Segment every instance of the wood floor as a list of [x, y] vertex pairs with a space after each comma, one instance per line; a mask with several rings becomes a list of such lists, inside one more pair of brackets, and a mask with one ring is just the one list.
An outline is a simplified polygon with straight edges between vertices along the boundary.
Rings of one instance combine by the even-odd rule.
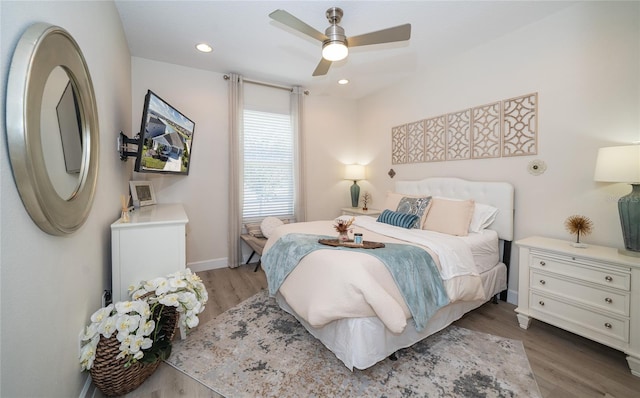
[[[535, 320], [527, 331], [519, 327], [514, 311], [515, 306], [501, 301], [498, 305], [489, 303], [466, 315], [454, 324], [469, 329], [523, 341], [533, 371], [544, 398], [573, 398], [600, 397], [615, 398], [640, 397], [640, 378], [631, 376], [623, 353]], [[253, 272], [254, 265], [246, 265], [236, 269], [219, 269], [199, 273], [209, 291], [209, 301], [200, 319], [202, 324], [251, 296], [267, 286], [263, 271]], [[221, 396], [165, 364], [161, 364], [157, 371], [141, 386], [125, 396], [129, 398], [218, 397]]]

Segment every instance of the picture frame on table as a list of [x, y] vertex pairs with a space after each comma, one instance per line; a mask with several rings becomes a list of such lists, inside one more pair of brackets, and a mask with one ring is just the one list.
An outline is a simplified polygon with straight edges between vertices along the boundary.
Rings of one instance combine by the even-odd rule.
[[132, 201], [134, 207], [138, 207], [152, 205], [156, 204], [156, 198], [154, 190], [151, 181], [130, 181], [130, 188]]

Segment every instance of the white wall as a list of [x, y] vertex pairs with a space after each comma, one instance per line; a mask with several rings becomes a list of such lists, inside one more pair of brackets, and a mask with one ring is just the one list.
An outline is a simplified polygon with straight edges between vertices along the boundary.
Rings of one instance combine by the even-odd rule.
[[[514, 184], [516, 192], [515, 240], [531, 235], [541, 235], [570, 240], [571, 236], [564, 230], [564, 219], [573, 214], [582, 214], [592, 219], [596, 229], [584, 242], [622, 247], [622, 237], [617, 211], [617, 199], [631, 190], [628, 185], [595, 183], [593, 177], [597, 149], [602, 146], [630, 143], [640, 139], [638, 112], [640, 108], [640, 4], [636, 2], [612, 3], [578, 3], [545, 19], [452, 59], [419, 72], [418, 76], [360, 101], [358, 122], [361, 157], [372, 159], [370, 182], [375, 186], [373, 207], [383, 201], [386, 190], [393, 189], [393, 181], [434, 176], [451, 176], [477, 180], [503, 180]], [[539, 92], [538, 133], [539, 151], [535, 156], [398, 165], [391, 165], [391, 127], [532, 92]], [[546, 173], [536, 177], [527, 173], [527, 164], [534, 159], [544, 160], [548, 167]], [[517, 288], [517, 250], [513, 251], [510, 284], [511, 301]], [[385, 174], [391, 167], [398, 173], [393, 180]]]
[[[0, 165], [1, 189], [0, 215], [1, 219], [0, 258], [0, 316], [1, 328], [0, 397], [73, 397], [79, 394], [88, 373], [81, 373], [78, 361], [78, 334], [94, 311], [101, 306], [101, 292], [110, 285], [110, 244], [109, 225], [120, 216], [120, 195], [126, 193], [129, 170], [120, 163], [115, 148], [116, 134], [131, 125], [130, 56], [118, 14], [112, 2], [12, 2], [3, 0], [0, 4], [1, 24], [0, 58], [2, 130]], [[100, 132], [100, 161], [95, 201], [87, 221], [76, 233], [63, 237], [51, 236], [41, 231], [32, 221], [23, 206], [14, 183], [6, 146], [4, 116], [5, 87], [13, 50], [24, 30], [33, 22], [47, 22], [67, 29], [78, 43], [84, 54], [93, 80], [97, 104]]]
[[[193, 271], [227, 266], [228, 212], [228, 82], [223, 79], [223, 74], [185, 67], [141, 58], [132, 57], [132, 85], [133, 121], [127, 135], [132, 136], [138, 133], [145, 94], [149, 89], [167, 101], [196, 123], [189, 176], [168, 176], [151, 173], [133, 173], [133, 179], [146, 179], [153, 182], [158, 202], [162, 203], [183, 202], [190, 221], [187, 226], [187, 264]], [[349, 182], [343, 180], [343, 164], [357, 162], [355, 146], [357, 134], [355, 102], [311, 94], [305, 97], [304, 144], [306, 157], [307, 211], [308, 219], [335, 218], [339, 213], [339, 208], [350, 205]], [[129, 161], [129, 168], [133, 170], [133, 162]], [[251, 252], [245, 247], [246, 257]]]

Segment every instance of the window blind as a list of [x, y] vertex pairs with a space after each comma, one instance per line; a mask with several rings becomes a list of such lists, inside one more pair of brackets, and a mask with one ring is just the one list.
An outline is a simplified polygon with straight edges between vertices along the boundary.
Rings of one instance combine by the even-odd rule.
[[270, 216], [285, 218], [293, 218], [295, 189], [294, 182], [294, 140], [290, 115], [285, 114], [245, 109], [243, 113], [244, 129], [243, 143], [244, 159], [244, 167], [243, 178], [244, 184], [243, 221], [248, 222]]

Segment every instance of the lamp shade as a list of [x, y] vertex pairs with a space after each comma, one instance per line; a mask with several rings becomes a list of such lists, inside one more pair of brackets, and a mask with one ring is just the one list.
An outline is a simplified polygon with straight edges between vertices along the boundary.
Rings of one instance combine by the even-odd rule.
[[352, 164], [354, 165], [346, 165], [345, 171], [345, 175], [344, 179], [349, 180], [356, 181], [365, 179], [365, 166], [357, 164]]
[[599, 148], [594, 176], [594, 181], [613, 182], [640, 183], [640, 145], [627, 145], [621, 146]]

